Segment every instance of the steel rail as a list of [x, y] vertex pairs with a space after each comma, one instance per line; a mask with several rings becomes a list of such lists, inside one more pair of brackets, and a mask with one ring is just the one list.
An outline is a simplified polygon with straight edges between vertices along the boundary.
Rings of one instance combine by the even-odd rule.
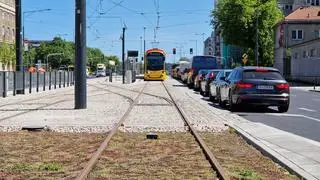
[[201, 147], [207, 158], [207, 159], [214, 170], [217, 172], [218, 178], [220, 178], [223, 180], [229, 180], [229, 178], [226, 174], [224, 170], [209, 148], [198, 132], [197, 132], [188, 119], [188, 118], [181, 107], [179, 107], [176, 101], [173, 97], [168, 88], [164, 82], [162, 82], [163, 86], [164, 86], [166, 91], [172, 100], [174, 105], [182, 118], [185, 122], [190, 130], [192, 135], [194, 136], [200, 147]]
[[[121, 125], [122, 125], [129, 115], [130, 113], [137, 103], [137, 101], [143, 92], [143, 91], [146, 87], [148, 83], [147, 82], [139, 93], [134, 99], [131, 104], [131, 105], [124, 114], [119, 121], [115, 126], [109, 133], [108, 135], [97, 150], [92, 156], [89, 161], [76, 179], [79, 180], [85, 180], [96, 164], [99, 158], [108, 145], [111, 139], [115, 134], [118, 130]], [[118, 93], [117, 94], [123, 97], [126, 97]], [[107, 90], [105, 91], [109, 91], [109, 92], [111, 91]]]

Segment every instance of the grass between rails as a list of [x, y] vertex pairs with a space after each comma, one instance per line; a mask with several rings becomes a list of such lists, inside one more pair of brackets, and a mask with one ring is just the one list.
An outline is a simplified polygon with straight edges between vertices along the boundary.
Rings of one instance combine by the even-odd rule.
[[270, 159], [262, 154], [252, 146], [246, 143], [244, 139], [231, 130], [218, 133], [201, 133], [203, 138], [221, 165], [226, 171], [231, 179], [248, 179], [252, 180], [265, 179], [294, 179], [298, 180], [299, 178], [291, 174], [283, 168], [279, 166]]
[[[212, 169], [192, 136], [188, 133], [158, 133], [160, 139], [156, 140], [146, 140], [146, 133], [117, 133], [100, 159], [96, 167], [90, 175], [90, 179], [200, 179], [215, 179], [216, 175]], [[0, 179], [74, 179], [101, 143], [106, 135], [82, 133], [77, 134], [65, 133], [39, 132], [17, 132], [13, 133], [0, 133]], [[286, 171], [278, 166], [251, 146], [235, 133], [228, 131], [218, 133], [201, 133], [204, 139], [228, 174], [233, 179], [299, 179], [291, 175]]]
[[90, 179], [216, 179], [216, 175], [205, 158], [200, 148], [194, 140], [193, 136], [188, 133], [158, 133], [160, 139], [154, 140], [148, 140], [145, 133], [117, 133], [110, 143], [108, 148], [105, 150], [96, 167], [90, 175]]
[[39, 132], [20, 132], [6, 133], [0, 132], [0, 179], [49, 179], [54, 177], [56, 179], [71, 179], [75, 177], [89, 159], [91, 154], [95, 151], [102, 141], [104, 137], [100, 134], [95, 134], [81, 133], [77, 134], [65, 133]]

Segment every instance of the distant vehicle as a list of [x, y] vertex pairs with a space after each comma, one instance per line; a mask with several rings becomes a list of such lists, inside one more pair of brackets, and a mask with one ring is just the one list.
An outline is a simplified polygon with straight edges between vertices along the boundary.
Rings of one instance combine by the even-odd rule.
[[180, 61], [179, 64], [180, 64], [179, 66], [178, 79], [184, 81], [182, 82], [186, 82], [187, 80], [187, 76], [189, 69], [190, 71], [191, 63], [187, 61]]
[[216, 57], [210, 56], [194, 56], [192, 59], [190, 70], [190, 71], [188, 74], [187, 84], [189, 88], [192, 88], [194, 85], [194, 81], [199, 72], [200, 69], [217, 69], [217, 62]]
[[58, 69], [59, 72], [63, 71], [67, 71], [67, 69], [68, 69], [66, 65], [61, 65]]
[[106, 68], [105, 64], [99, 63], [98, 65], [97, 63], [96, 77], [105, 77], [106, 75]]
[[217, 74], [215, 79], [209, 84], [209, 98], [211, 101], [220, 99], [219, 90], [221, 85], [225, 83], [225, 78], [228, 77], [232, 70], [233, 69], [224, 69]]
[[200, 94], [204, 96], [208, 96], [209, 94], [209, 84], [216, 79], [217, 74], [222, 71], [224, 70], [221, 69], [218, 69], [214, 70], [210, 70], [201, 82], [200, 85]]
[[260, 106], [264, 107], [273, 106], [277, 106], [279, 112], [287, 112], [289, 108], [290, 96], [289, 84], [287, 82], [282, 76], [278, 70], [273, 68], [249, 66], [247, 67], [241, 67], [235, 68], [225, 80], [226, 83], [220, 88], [221, 104], [229, 103], [229, 109], [232, 111], [236, 110], [240, 104], [246, 104]]
[[199, 89], [200, 91], [200, 85], [202, 81], [204, 81], [205, 76], [212, 70], [206, 69], [200, 69], [197, 76], [195, 77], [194, 82], [194, 86], [193, 84], [194, 90], [198, 91]]
[[170, 72], [170, 74], [173, 78], [173, 72], [176, 67], [180, 65], [178, 64], [173, 64], [171, 67]]
[[172, 77], [176, 79], [178, 78], [178, 73], [180, 70], [180, 66], [176, 66], [173, 70], [173, 74]]
[[67, 71], [74, 71], [74, 65], [69, 65], [67, 69], [69, 70]]
[[152, 48], [154, 49], [147, 50], [145, 54], [144, 73], [144, 80], [162, 80], [162, 81], [166, 79], [166, 72], [165, 61], [166, 55], [164, 51], [160, 49], [156, 48]]

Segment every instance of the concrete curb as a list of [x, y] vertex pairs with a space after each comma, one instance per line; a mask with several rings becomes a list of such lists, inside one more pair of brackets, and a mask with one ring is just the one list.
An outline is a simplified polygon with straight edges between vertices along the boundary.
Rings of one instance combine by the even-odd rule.
[[270, 158], [275, 162], [279, 164], [286, 169], [292, 174], [293, 174], [297, 175], [300, 179], [317, 180], [319, 180], [317, 178], [310, 174], [300, 167], [286, 158], [284, 157], [276, 151], [269, 147], [266, 143], [261, 141], [257, 138], [256, 138], [249, 133], [234, 124], [227, 124], [230, 128], [234, 129], [237, 133], [238, 134], [242, 136], [247, 142], [253, 146], [262, 153]]

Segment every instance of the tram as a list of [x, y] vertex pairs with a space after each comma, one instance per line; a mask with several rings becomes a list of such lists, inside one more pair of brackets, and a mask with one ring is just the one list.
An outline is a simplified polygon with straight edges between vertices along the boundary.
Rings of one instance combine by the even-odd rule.
[[165, 80], [167, 76], [166, 74], [165, 61], [165, 57], [166, 55], [164, 51], [160, 49], [156, 48], [154, 48], [146, 51], [145, 55], [144, 68], [144, 80], [161, 80], [161, 81]]

